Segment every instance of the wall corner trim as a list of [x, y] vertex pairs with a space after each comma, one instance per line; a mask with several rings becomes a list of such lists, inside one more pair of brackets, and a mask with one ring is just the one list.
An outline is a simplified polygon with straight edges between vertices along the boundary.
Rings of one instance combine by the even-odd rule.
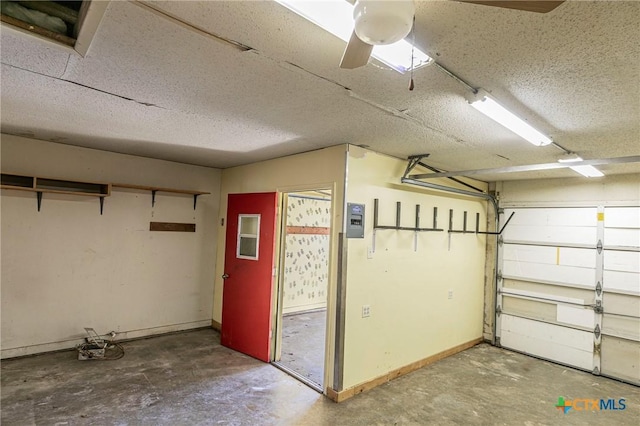
[[326, 388], [326, 394], [328, 398], [338, 403], [342, 402], [358, 394], [365, 392], [390, 381], [438, 361], [466, 350], [483, 342], [485, 340], [481, 337], [456, 346], [426, 358], [414, 362], [397, 369], [391, 371], [381, 376], [339, 392], [330, 388]]
[[337, 391], [329, 387], [327, 387], [325, 391], [325, 395], [330, 399], [335, 402], [340, 402], [345, 399], [340, 400], [340, 393]]
[[214, 320], [212, 320], [211, 323], [211, 327], [215, 330], [219, 332], [221, 331], [221, 323]]

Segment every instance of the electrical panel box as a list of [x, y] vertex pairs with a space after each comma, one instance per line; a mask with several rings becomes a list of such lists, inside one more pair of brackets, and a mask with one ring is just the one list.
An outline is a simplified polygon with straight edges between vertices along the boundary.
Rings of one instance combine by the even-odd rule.
[[365, 205], [363, 204], [347, 203], [347, 225], [346, 238], [364, 238], [364, 221]]

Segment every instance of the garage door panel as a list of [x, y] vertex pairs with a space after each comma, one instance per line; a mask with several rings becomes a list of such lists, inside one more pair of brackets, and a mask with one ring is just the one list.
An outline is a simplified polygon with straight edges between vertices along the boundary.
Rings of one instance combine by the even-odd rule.
[[605, 292], [603, 295], [603, 305], [605, 308], [605, 313], [611, 313], [629, 316], [640, 317], [640, 298], [622, 294], [611, 293]]
[[521, 242], [550, 244], [557, 245], [578, 245], [593, 246], [596, 239], [597, 231], [595, 227], [576, 227], [569, 229], [559, 226], [546, 226], [542, 228], [533, 226], [519, 225], [509, 224], [503, 232], [503, 237], [505, 241], [523, 243]]
[[539, 227], [555, 226], [560, 227], [570, 227], [574, 228], [585, 227], [595, 227], [597, 219], [597, 208], [593, 207], [587, 207], [583, 208], [529, 208], [505, 209], [505, 217], [509, 217], [512, 211], [517, 211], [512, 219], [511, 223], [515, 225], [523, 225]]
[[549, 284], [508, 279], [503, 280], [503, 291], [521, 291], [525, 294], [532, 294], [547, 299], [552, 299], [560, 302], [581, 304], [584, 305], [594, 305], [595, 293], [593, 290]]
[[595, 314], [593, 309], [560, 303], [546, 302], [518, 297], [505, 295], [503, 299], [502, 312], [504, 314], [551, 323], [563, 326], [568, 326], [582, 329], [589, 332], [593, 331], [595, 324]]
[[607, 228], [605, 232], [606, 236], [604, 241], [605, 247], [627, 247], [636, 249], [640, 248], [640, 230], [636, 229], [627, 229]]
[[608, 336], [603, 336], [601, 348], [601, 370], [602, 374], [618, 378], [640, 385], [640, 345], [636, 342], [626, 340]]
[[503, 299], [502, 311], [506, 314], [511, 314], [516, 316], [552, 322], [556, 322], [556, 304], [551, 302], [546, 303], [539, 301], [517, 297], [514, 297], [505, 295]]
[[547, 264], [567, 266], [571, 266], [592, 268], [595, 263], [596, 253], [595, 249], [543, 246], [512, 244], [504, 244], [503, 260], [508, 260]]
[[637, 273], [613, 271], [607, 271], [605, 270], [603, 274], [603, 286], [604, 290], [619, 291], [627, 292], [636, 295], [640, 295], [640, 277]]
[[509, 260], [504, 260], [502, 274], [511, 279], [522, 279], [534, 281], [566, 283], [588, 287], [596, 288], [594, 282], [595, 276], [595, 268], [585, 268], [557, 265], [543, 264]]
[[640, 228], [640, 207], [605, 207], [605, 218], [604, 223], [605, 227], [624, 228]]
[[640, 319], [631, 317], [606, 314], [603, 315], [602, 326], [602, 333], [606, 335], [614, 336], [631, 340], [636, 342], [636, 345], [640, 345]]
[[639, 364], [640, 360], [640, 207], [569, 207], [557, 208], [528, 206], [505, 209], [505, 217], [515, 212], [512, 220], [503, 232], [503, 239], [498, 252], [500, 278], [498, 282], [498, 305], [500, 309], [496, 316], [497, 331], [501, 346], [590, 371], [600, 370], [603, 374], [640, 384]]
[[564, 247], [556, 247], [556, 264], [569, 266], [573, 266], [593, 269], [595, 264], [597, 254], [595, 249], [568, 248]]
[[583, 328], [590, 332], [594, 329], [596, 322], [595, 313], [593, 309], [589, 307], [574, 306], [561, 304], [558, 304], [556, 311], [556, 319], [558, 323]]
[[604, 270], [607, 271], [633, 272], [639, 275], [640, 271], [640, 252], [611, 250], [605, 250], [604, 255]]
[[501, 344], [506, 347], [587, 370], [592, 370], [593, 360], [593, 333], [565, 327], [502, 314], [502, 327]]

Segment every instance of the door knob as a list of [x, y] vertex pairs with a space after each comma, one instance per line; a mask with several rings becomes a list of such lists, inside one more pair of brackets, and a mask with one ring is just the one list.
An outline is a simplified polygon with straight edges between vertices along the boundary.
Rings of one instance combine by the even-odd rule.
[[229, 275], [225, 273], [225, 274], [222, 275], [222, 278], [225, 279], [229, 278]]

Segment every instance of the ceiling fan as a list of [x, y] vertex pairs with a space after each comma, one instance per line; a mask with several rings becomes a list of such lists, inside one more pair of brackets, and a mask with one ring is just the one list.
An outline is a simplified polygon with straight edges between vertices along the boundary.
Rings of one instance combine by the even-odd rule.
[[[415, 12], [414, 0], [395, 0], [391, 1], [371, 0], [357, 0], [353, 8], [354, 30], [347, 45], [340, 64], [340, 68], [351, 69], [361, 67], [367, 64], [374, 46], [391, 44], [405, 38], [412, 29]], [[529, 1], [523, 0], [501, 1], [495, 1], [457, 0], [462, 2], [541, 13], [547, 13], [559, 6], [564, 1]]]

